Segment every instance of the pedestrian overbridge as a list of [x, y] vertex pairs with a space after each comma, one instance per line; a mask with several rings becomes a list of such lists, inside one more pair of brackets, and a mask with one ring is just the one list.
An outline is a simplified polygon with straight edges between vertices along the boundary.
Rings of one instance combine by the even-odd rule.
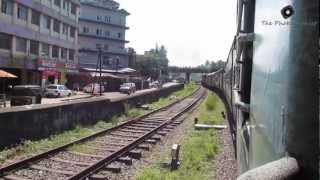
[[[185, 80], [186, 82], [190, 82], [191, 74], [204, 74], [208, 73], [208, 70], [204, 68], [198, 67], [184, 67], [170, 66], [168, 69], [168, 73], [170, 74], [177, 73], [181, 73], [179, 74], [183, 73], [184, 75]], [[201, 80], [200, 78], [199, 81]]]

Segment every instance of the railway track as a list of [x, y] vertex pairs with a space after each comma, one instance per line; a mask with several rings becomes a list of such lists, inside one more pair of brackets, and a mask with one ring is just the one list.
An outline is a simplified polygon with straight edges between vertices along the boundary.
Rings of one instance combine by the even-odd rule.
[[[110, 172], [120, 172], [122, 167], [118, 164], [124, 164], [128, 165], [132, 164], [132, 159], [140, 159], [142, 151], [149, 149], [151, 144], [156, 144], [164, 136], [175, 128], [178, 125], [183, 121], [177, 119], [195, 105], [205, 94], [205, 90], [200, 88], [188, 97], [179, 100], [165, 107], [158, 109], [147, 114], [131, 120], [112, 128], [73, 142], [38, 155], [9, 165], [0, 169], [0, 179], [21, 180], [32, 179], [36, 180], [51, 179], [67, 179], [71, 180], [82, 179], [109, 179]], [[76, 146], [82, 148], [85, 152], [74, 150]]]

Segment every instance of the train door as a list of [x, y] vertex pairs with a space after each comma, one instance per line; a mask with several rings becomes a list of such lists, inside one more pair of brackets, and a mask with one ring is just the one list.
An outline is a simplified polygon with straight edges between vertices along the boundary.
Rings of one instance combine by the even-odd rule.
[[[236, 51], [235, 64], [234, 64], [236, 71], [235, 75], [238, 80], [237, 89], [234, 90], [234, 99], [240, 101], [248, 107], [250, 107], [250, 102], [251, 82], [252, 64], [253, 48], [252, 35], [254, 31], [254, 23], [255, 1], [250, 1], [238, 0], [238, 24], [236, 46], [237, 50]], [[250, 112], [250, 108], [234, 108], [237, 119], [237, 149], [238, 165], [240, 173], [247, 171], [250, 167], [250, 145], [251, 135]]]

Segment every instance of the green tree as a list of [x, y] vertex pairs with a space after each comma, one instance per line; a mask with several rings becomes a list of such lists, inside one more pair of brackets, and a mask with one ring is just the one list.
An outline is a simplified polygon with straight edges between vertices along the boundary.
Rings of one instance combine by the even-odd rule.
[[158, 79], [160, 75], [160, 70], [162, 72], [161, 73], [167, 75], [168, 73], [168, 67], [169, 61], [167, 57], [167, 51], [165, 47], [166, 46], [161, 45], [159, 49], [159, 47], [157, 44], [156, 47], [151, 49], [150, 50], [145, 52], [144, 55], [137, 55], [137, 59], [134, 68], [140, 72], [143, 76], [151, 77], [153, 79]]

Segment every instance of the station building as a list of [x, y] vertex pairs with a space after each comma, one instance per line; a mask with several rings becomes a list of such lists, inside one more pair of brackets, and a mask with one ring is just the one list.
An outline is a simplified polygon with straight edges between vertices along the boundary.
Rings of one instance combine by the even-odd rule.
[[19, 77], [10, 83], [14, 85], [21, 84], [35, 84], [44, 86], [51, 83], [66, 83], [66, 73], [78, 73], [78, 23], [80, 4], [79, 0], [0, 0], [0, 68], [12, 73]]
[[129, 42], [125, 38], [126, 29], [130, 29], [126, 25], [126, 17], [130, 14], [125, 10], [119, 8], [119, 3], [112, 0], [80, 0], [81, 6], [80, 6], [79, 29], [79, 62], [80, 68], [89, 71], [94, 71], [97, 69], [98, 55], [98, 48], [100, 48], [102, 52], [102, 69], [112, 72], [118, 69], [127, 68], [129, 59], [128, 50], [124, 45]]

